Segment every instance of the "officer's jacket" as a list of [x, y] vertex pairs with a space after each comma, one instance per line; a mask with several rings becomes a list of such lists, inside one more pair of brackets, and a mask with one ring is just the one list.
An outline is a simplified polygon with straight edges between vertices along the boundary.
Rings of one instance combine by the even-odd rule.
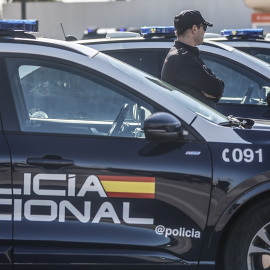
[[[170, 50], [167, 56], [163, 65], [161, 77], [163, 80], [182, 90], [210, 106], [214, 108], [216, 103], [221, 97], [223, 93], [224, 86], [224, 82], [220, 79], [208, 68], [206, 66], [202, 59], [199, 56], [199, 50], [197, 47], [193, 47], [179, 41], [175, 41], [174, 46]], [[215, 97], [216, 98], [209, 98], [204, 95], [203, 92]]]

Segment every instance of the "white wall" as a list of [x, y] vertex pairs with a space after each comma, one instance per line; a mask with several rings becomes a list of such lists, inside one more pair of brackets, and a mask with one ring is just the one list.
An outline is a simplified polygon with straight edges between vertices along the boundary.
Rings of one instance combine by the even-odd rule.
[[[73, 35], [78, 38], [82, 38], [83, 32], [87, 27], [95, 26], [100, 27], [136, 27], [158, 25], [173, 25], [173, 17], [182, 10], [189, 9], [196, 9], [200, 11], [205, 19], [215, 25], [207, 32], [218, 32], [225, 28], [240, 28], [251, 27], [251, 16], [252, 10], [245, 5], [243, 0], [131, 0], [129, 1], [77, 3], [39, 2], [27, 2], [26, 7], [26, 11], [27, 19], [38, 19], [40, 23], [40, 33], [37, 35], [52, 38], [64, 39], [60, 23], [63, 23], [66, 35]], [[16, 2], [11, 4], [3, 4], [3, 19], [21, 19], [21, 4]]]

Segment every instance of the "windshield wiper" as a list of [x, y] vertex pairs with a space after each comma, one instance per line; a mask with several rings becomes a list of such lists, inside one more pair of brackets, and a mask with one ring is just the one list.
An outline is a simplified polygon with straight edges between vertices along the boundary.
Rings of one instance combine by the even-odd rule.
[[234, 115], [230, 115], [226, 118], [230, 121], [219, 123], [220, 126], [235, 127], [241, 128], [244, 129], [251, 129], [254, 124], [254, 121], [250, 119], [243, 118], [237, 117], [232, 116]]

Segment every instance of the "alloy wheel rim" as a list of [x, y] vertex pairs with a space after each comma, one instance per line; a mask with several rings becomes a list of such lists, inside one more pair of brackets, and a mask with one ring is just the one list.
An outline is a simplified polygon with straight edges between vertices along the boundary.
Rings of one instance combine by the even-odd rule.
[[255, 235], [252, 240], [249, 247], [247, 255], [247, 264], [248, 270], [270, 270], [270, 223], [264, 225]]

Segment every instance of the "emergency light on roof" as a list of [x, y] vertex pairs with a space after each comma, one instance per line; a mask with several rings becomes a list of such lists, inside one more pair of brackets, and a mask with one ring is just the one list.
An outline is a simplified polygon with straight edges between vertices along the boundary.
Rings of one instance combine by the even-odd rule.
[[36, 20], [0, 20], [0, 31], [15, 31], [32, 32], [38, 32], [38, 21]]
[[221, 35], [229, 38], [230, 37], [251, 37], [249, 38], [263, 37], [263, 29], [226, 29], [221, 31]]
[[175, 36], [175, 28], [172, 26], [164, 26], [156, 27], [158, 26], [154, 26], [152, 27], [141, 27], [141, 34], [146, 37], [147, 36]]

